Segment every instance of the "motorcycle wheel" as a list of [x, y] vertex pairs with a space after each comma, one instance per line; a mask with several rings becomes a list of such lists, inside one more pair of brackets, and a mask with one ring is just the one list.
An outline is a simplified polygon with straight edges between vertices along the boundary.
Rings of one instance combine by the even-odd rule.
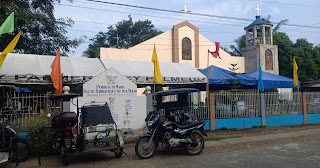
[[137, 156], [141, 159], [147, 159], [152, 157], [156, 150], [156, 145], [154, 140], [152, 139], [150, 144], [148, 148], [147, 146], [151, 137], [140, 137], [137, 141], [135, 147], [135, 151]]
[[123, 149], [124, 148], [120, 147], [116, 149], [115, 148], [114, 153], [116, 158], [121, 158], [123, 153]]
[[[190, 155], [198, 155], [203, 151], [205, 142], [203, 136], [198, 132], [194, 132], [193, 135], [197, 145], [195, 146], [192, 145], [194, 144], [189, 144], [189, 145], [185, 147], [185, 151]], [[192, 139], [191, 138], [190, 135], [188, 138]]]
[[114, 150], [115, 157], [117, 158], [121, 158], [123, 153], [123, 147], [120, 147], [120, 141], [118, 137], [117, 136], [116, 142], [116, 146], [117, 144], [118, 148]]
[[30, 146], [26, 139], [15, 139], [12, 141], [11, 152], [10, 150], [10, 155], [9, 157], [12, 162], [23, 162], [27, 160], [29, 158], [30, 154]]
[[68, 165], [70, 161], [70, 150], [66, 149], [63, 147], [62, 152], [62, 159], [64, 166], [68, 166]]

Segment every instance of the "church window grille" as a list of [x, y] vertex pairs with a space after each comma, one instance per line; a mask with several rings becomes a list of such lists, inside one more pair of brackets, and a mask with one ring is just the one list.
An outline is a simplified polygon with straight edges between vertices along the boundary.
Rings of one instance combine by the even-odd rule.
[[188, 37], [184, 37], [182, 40], [182, 60], [192, 60], [192, 48], [191, 41]]

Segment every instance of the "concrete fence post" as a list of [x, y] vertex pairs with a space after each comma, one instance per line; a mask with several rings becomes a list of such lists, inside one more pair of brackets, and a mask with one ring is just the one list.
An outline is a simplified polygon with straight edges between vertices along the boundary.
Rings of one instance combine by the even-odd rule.
[[70, 108], [71, 110], [70, 105], [71, 107], [70, 101], [63, 101], [63, 112], [70, 112]]
[[259, 103], [260, 107], [261, 121], [261, 125], [264, 126], [266, 125], [266, 121], [265, 108], [265, 100], [264, 93], [259, 93], [260, 97], [260, 105]]
[[306, 124], [307, 124], [307, 106], [306, 102], [307, 104], [306, 99], [306, 93], [304, 92], [301, 93], [302, 97], [301, 104], [302, 108], [303, 118], [304, 119], [303, 123]]
[[151, 111], [153, 111], [152, 95], [151, 91], [151, 87], [149, 86], [147, 86], [145, 91], [146, 99], [146, 114], [149, 115], [147, 114]]
[[[71, 100], [67, 101], [63, 101], [63, 107], [62, 105], [63, 111], [61, 112], [70, 112], [70, 108], [71, 110], [70, 105], [71, 105], [70, 102]], [[62, 94], [69, 94], [70, 88], [69, 86], [64, 86], [63, 89], [64, 93]]]
[[211, 125], [210, 130], [215, 130], [215, 100], [214, 93], [209, 93], [209, 105], [208, 103], [209, 107], [210, 121]]

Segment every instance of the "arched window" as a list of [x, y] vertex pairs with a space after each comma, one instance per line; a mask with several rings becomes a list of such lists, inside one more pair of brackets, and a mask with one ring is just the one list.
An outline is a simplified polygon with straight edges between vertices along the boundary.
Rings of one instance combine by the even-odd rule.
[[273, 70], [273, 55], [271, 50], [269, 49], [268, 48], [265, 52], [265, 70]]
[[188, 37], [184, 37], [182, 40], [182, 60], [192, 60], [192, 52], [191, 41]]

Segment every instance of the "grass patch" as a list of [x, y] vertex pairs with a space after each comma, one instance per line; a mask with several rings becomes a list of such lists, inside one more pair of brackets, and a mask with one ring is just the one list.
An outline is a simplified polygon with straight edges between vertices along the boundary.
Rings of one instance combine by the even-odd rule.
[[239, 129], [233, 128], [229, 128], [223, 127], [218, 129], [212, 130], [207, 131], [209, 132], [213, 132], [222, 131], [226, 131], [237, 130]]
[[218, 141], [224, 139], [239, 138], [243, 136], [231, 136], [229, 137], [205, 137], [204, 140], [207, 141]]
[[266, 128], [268, 126], [263, 125], [257, 126], [255, 125], [251, 128]]

